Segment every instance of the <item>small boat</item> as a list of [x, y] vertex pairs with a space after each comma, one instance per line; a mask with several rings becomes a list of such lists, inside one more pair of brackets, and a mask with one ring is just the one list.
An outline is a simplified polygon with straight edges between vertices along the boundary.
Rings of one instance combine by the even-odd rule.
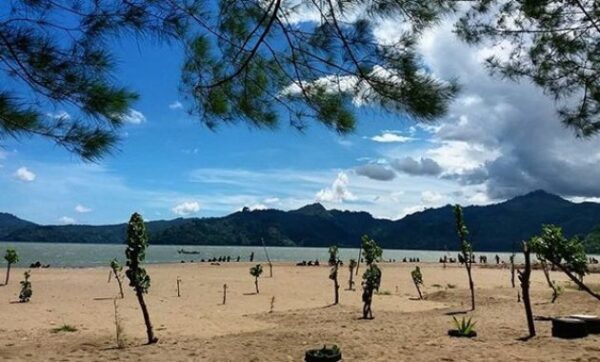
[[191, 250], [191, 251], [183, 249], [179, 249], [178, 252], [180, 254], [200, 254], [200, 252], [198, 251]]

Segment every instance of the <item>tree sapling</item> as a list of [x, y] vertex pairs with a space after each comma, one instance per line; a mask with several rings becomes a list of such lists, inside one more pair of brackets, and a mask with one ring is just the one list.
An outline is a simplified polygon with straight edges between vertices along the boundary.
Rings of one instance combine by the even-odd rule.
[[258, 280], [262, 273], [263, 273], [263, 269], [261, 264], [257, 264], [256, 266], [250, 268], [250, 273], [255, 279], [255, 285], [256, 293], [259, 294], [259, 287]]
[[330, 273], [329, 277], [334, 283], [334, 305], [337, 305], [339, 302], [339, 294], [338, 271], [339, 262], [338, 255], [338, 246], [329, 246], [329, 253], [330, 254], [329, 261], [329, 265], [332, 267]]
[[349, 290], [353, 291], [355, 282], [353, 280], [353, 272], [356, 267], [357, 267], [357, 263], [355, 259], [350, 259], [348, 267], [349, 267], [349, 286], [348, 290]]
[[25, 271], [24, 274], [24, 280], [20, 282], [21, 286], [21, 290], [19, 296], [19, 301], [22, 303], [29, 302], [30, 299], [32, 295], [32, 288], [30, 280], [29, 282], [30, 275], [30, 271]]
[[371, 239], [365, 234], [362, 238], [362, 248], [366, 265], [366, 270], [363, 275], [363, 280], [362, 285], [363, 289], [362, 298], [363, 304], [363, 319], [373, 319], [371, 305], [374, 291], [379, 289], [381, 281], [381, 271], [375, 262], [382, 256], [382, 250], [375, 241]]
[[130, 285], [134, 290], [143, 314], [148, 340], [148, 344], [153, 344], [157, 342], [159, 338], [155, 337], [147, 306], [144, 299], [144, 294], [147, 294], [150, 287], [150, 277], [141, 265], [145, 258], [146, 249], [148, 245], [148, 238], [142, 216], [137, 213], [133, 213], [130, 219], [127, 230], [127, 246], [126, 253], [128, 270], [126, 271], [126, 275], [130, 281]]
[[475, 300], [474, 283], [472, 278], [471, 269], [473, 258], [473, 248], [471, 243], [467, 240], [467, 236], [469, 233], [464, 221], [463, 211], [460, 205], [454, 205], [454, 212], [457, 230], [457, 233], [459, 237], [461, 254], [459, 254], [465, 266], [467, 272], [471, 297], [471, 310], [475, 310]]
[[123, 266], [119, 264], [118, 260], [116, 258], [111, 261], [110, 266], [117, 282], [118, 284], [119, 289], [120, 297], [122, 300], [124, 298], [124, 294], [122, 284], [122, 280], [123, 276], [122, 274]]
[[423, 280], [421, 271], [419, 266], [415, 266], [417, 267], [412, 271], [411, 272], [411, 276], [414, 284], [418, 292], [419, 297], [422, 301], [423, 297], [420, 288], [421, 285], [423, 285]]
[[12, 264], [19, 262], [19, 258], [18, 254], [15, 249], [11, 248], [7, 248], [4, 258], [7, 262], [7, 267], [5, 283], [4, 285], [8, 285], [10, 274], [10, 272]]

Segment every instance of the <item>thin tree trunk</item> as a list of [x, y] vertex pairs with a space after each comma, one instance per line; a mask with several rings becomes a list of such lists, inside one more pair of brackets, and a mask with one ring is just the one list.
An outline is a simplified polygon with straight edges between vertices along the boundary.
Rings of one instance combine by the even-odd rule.
[[467, 271], [471, 296], [471, 310], [475, 310], [475, 300], [474, 283], [472, 279], [471, 270], [471, 262], [466, 260], [465, 261], [465, 266]]
[[148, 344], [153, 344], [158, 342], [158, 338], [155, 337], [152, 324], [151, 323], [149, 313], [144, 299], [142, 290], [136, 287], [136, 295], [142, 311], [147, 331]]
[[114, 274], [117, 281], [120, 293], [121, 300], [122, 299], [124, 298], [124, 294], [122, 285], [122, 281], [119, 275], [118, 275], [115, 270]]
[[347, 290], [353, 290], [353, 283], [354, 285], [353, 278], [353, 271], [355, 271], [351, 269], [350, 271], [349, 278], [349, 289]]
[[227, 304], [226, 303], [227, 291], [227, 284], [224, 284], [223, 287], [223, 305]]
[[547, 264], [543, 261], [542, 260], [541, 264], [544, 275], [548, 285], [552, 290], [553, 292], [551, 303], [554, 303], [558, 296], [558, 291], [556, 287], [550, 278], [550, 274], [549, 273]]
[[560, 264], [556, 264], [552, 263], [567, 275], [580, 289], [586, 292], [595, 298], [599, 300], [600, 300], [600, 294], [596, 293], [590, 289], [587, 285], [583, 284], [579, 278], [566, 269]]
[[423, 298], [423, 297], [419, 287], [418, 283], [414, 282], [416, 288], [418, 292], [419, 298], [421, 301]]
[[264, 250], [267, 260], [269, 266], [270, 278], [274, 277], [273, 276], [272, 271], [272, 265], [267, 249], [266, 245], [263, 238], [261, 238], [261, 240]]
[[338, 267], [336, 263], [335, 270], [334, 286], [334, 290], [335, 298], [334, 305], [337, 305], [339, 302], [339, 287], [337, 275], [337, 271]]
[[362, 248], [363, 247], [359, 248], [359, 253], [357, 261], [356, 272], [355, 276], [356, 275], [358, 275], [360, 263], [361, 263], [361, 258]]
[[511, 258], [511, 282], [512, 288], [515, 288], [515, 269], [514, 258], [515, 257]]
[[255, 283], [256, 293], [259, 294], [258, 279], [258, 277], [255, 277]]
[[530, 252], [527, 243], [523, 243], [523, 248], [525, 259], [525, 269], [523, 272], [519, 271], [519, 277], [523, 294], [523, 301], [525, 309], [527, 320], [529, 332], [529, 338], [534, 337], [536, 334], [531, 305], [529, 291], [529, 285], [531, 270], [530, 256]]
[[11, 267], [11, 263], [8, 263], [7, 266], [7, 272], [6, 274], [5, 285], [8, 285], [10, 274]]

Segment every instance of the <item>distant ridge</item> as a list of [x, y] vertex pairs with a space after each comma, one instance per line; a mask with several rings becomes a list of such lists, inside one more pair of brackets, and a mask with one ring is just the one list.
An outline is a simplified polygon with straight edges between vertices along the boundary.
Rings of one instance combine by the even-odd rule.
[[[375, 218], [366, 212], [328, 210], [319, 203], [314, 203], [295, 210], [285, 211], [272, 209], [251, 211], [247, 208], [223, 217], [178, 219], [167, 221], [154, 221], [147, 223], [151, 244], [213, 245], [259, 245], [262, 237], [270, 246], [298, 246], [323, 247], [335, 244], [344, 247], [358, 247], [361, 235], [368, 234], [379, 241], [384, 248], [439, 250], [456, 250], [457, 242], [452, 210], [450, 205], [414, 213], [396, 221]], [[588, 202], [577, 204], [541, 190], [537, 190], [497, 204], [482, 206], [469, 206], [464, 208], [465, 217], [476, 249], [483, 251], [509, 251], [522, 240], [526, 239], [539, 232], [542, 224], [551, 223], [561, 225], [567, 235], [587, 235], [595, 226], [600, 224], [600, 204]], [[51, 242], [120, 243], [124, 241], [126, 224], [96, 226], [84, 225], [42, 226], [18, 218], [12, 214], [0, 213], [0, 240]]]

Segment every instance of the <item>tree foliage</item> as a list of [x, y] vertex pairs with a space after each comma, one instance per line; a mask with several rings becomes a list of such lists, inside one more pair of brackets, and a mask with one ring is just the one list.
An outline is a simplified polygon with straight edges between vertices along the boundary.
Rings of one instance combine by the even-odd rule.
[[382, 249], [378, 246], [376, 241], [369, 238], [366, 234], [362, 238], [362, 243], [363, 255], [366, 265], [366, 269], [363, 275], [363, 280], [362, 284], [363, 290], [362, 299], [364, 304], [363, 307], [363, 319], [371, 319], [373, 318], [371, 306], [374, 291], [379, 290], [382, 274], [381, 270], [376, 263], [382, 256]]
[[6, 251], [4, 258], [7, 262], [7, 269], [6, 273], [5, 284], [3, 285], [7, 285], [9, 281], [10, 276], [10, 272], [12, 264], [17, 263], [19, 260], [19, 256], [15, 249], [9, 247]]
[[30, 275], [30, 271], [25, 271], [24, 274], [24, 280], [20, 282], [21, 286], [21, 290], [19, 296], [19, 301], [22, 303], [29, 302], [30, 299], [32, 295], [32, 286], [30, 280], [29, 282]]
[[542, 230], [540, 234], [531, 238], [528, 243], [531, 251], [536, 253], [538, 259], [544, 262], [548, 262], [562, 271], [576, 284], [582, 289], [600, 301], [600, 294], [596, 293], [583, 283], [581, 278], [588, 272], [587, 263], [587, 257], [581, 240], [577, 237], [569, 239], [564, 236], [561, 228], [555, 225], [543, 225]]
[[504, 47], [509, 54], [496, 54], [486, 59], [486, 64], [491, 70], [511, 79], [527, 78], [561, 103], [559, 114], [563, 122], [574, 129], [579, 136], [590, 136], [600, 132], [600, 85], [597, 80], [600, 75], [600, 7], [597, 0], [576, 0], [572, 1], [554, 0], [523, 0], [519, 1], [507, 0], [484, 0], [476, 2], [457, 24], [457, 32], [462, 38], [471, 43], [483, 43], [489, 40]]
[[253, 276], [255, 279], [255, 289], [257, 294], [259, 294], [259, 287], [258, 280], [260, 276], [261, 276], [263, 272], [263, 268], [261, 264], [254, 265], [256, 266], [251, 267], [249, 271], [251, 276]]
[[[111, 48], [113, 42], [125, 36], [170, 43], [183, 48], [184, 58], [181, 74], [181, 89], [192, 113], [198, 115], [203, 123], [212, 128], [223, 122], [245, 122], [253, 126], [273, 128], [284, 118], [300, 130], [306, 126], [306, 120], [315, 119], [341, 133], [350, 132], [355, 126], [354, 105], [368, 103], [387, 111], [404, 113], [419, 120], [431, 120], [443, 114], [457, 90], [455, 83], [436, 79], [424, 69], [414, 48], [420, 32], [454, 8], [454, 4], [441, 1], [430, 2], [396, 1], [391, 2], [332, 0], [317, 2], [303, 0], [294, 2], [246, 0], [144, 0], [122, 1], [37, 0], [33, 1], [12, 1], [0, 5], [0, 75], [7, 79], [0, 91], [0, 137], [43, 136], [88, 160], [94, 160], [111, 150], [118, 140], [118, 127], [122, 125], [138, 95], [118, 82], [113, 76], [117, 60]], [[406, 25], [406, 31], [389, 45], [374, 40], [373, 23], [390, 17]], [[297, 21], [301, 14], [318, 14], [319, 21]]]

